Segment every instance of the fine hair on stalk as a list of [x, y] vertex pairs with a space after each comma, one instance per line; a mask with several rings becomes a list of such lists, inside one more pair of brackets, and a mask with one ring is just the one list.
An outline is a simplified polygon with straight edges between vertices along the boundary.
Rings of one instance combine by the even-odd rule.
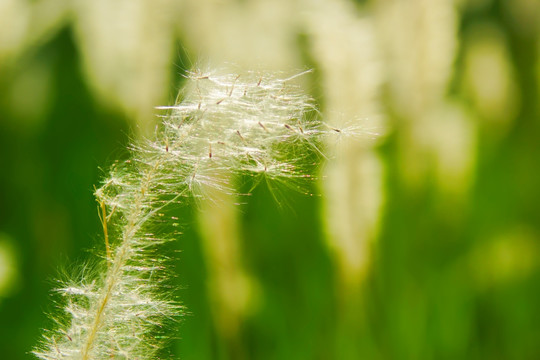
[[42, 342], [33, 352], [39, 359], [155, 359], [169, 340], [163, 327], [181, 314], [182, 308], [174, 298], [169, 283], [167, 256], [162, 250], [163, 244], [176, 238], [178, 234], [165, 234], [160, 228], [164, 222], [176, 225], [181, 219], [163, 216], [169, 204], [184, 203], [189, 198], [207, 198], [217, 191], [236, 193], [229, 175], [252, 176], [255, 184], [261, 181], [276, 182], [304, 192], [306, 181], [313, 181], [313, 154], [322, 161], [321, 137], [346, 136], [348, 131], [330, 127], [321, 122], [312, 100], [295, 85], [295, 78], [301, 74], [287, 77], [271, 74], [250, 72], [235, 74], [225, 72], [196, 70], [187, 74], [187, 83], [176, 105], [159, 108], [167, 111], [153, 138], [139, 141], [130, 146], [130, 159], [114, 163], [109, 174], [95, 191], [105, 244], [103, 260], [91, 270], [81, 272], [81, 276], [63, 281], [56, 291], [62, 295], [59, 314], [55, 315], [56, 327], [45, 331]]

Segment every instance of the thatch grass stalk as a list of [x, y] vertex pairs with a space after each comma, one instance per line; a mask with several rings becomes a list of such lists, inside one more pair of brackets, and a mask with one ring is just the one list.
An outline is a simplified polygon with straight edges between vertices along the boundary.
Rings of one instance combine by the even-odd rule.
[[43, 343], [33, 352], [39, 359], [155, 359], [170, 338], [163, 333], [169, 320], [179, 317], [182, 309], [175, 300], [168, 286], [167, 257], [159, 247], [177, 234], [163, 235], [163, 223], [175, 223], [178, 219], [165, 216], [168, 205], [182, 203], [188, 197], [207, 199], [217, 192], [235, 193], [234, 187], [224, 174], [254, 176], [254, 183], [275, 181], [301, 191], [306, 191], [305, 182], [313, 180], [313, 166], [306, 160], [323, 151], [317, 147], [322, 136], [347, 136], [348, 129], [335, 130], [321, 123], [312, 101], [293, 84], [294, 76], [283, 79], [272, 75], [252, 73], [224, 74], [197, 71], [189, 74], [186, 89], [179, 97], [183, 100], [176, 105], [162, 108], [168, 110], [153, 140], [140, 141], [131, 147], [131, 159], [113, 164], [109, 175], [95, 192], [104, 233], [105, 251], [102, 262], [92, 271], [87, 271], [78, 279], [65, 281], [57, 291], [63, 295], [62, 313], [56, 317], [58, 328], [45, 332]]

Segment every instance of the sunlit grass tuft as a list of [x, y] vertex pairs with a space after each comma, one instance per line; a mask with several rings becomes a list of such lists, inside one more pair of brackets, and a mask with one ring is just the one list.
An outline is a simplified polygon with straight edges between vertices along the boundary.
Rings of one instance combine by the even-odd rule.
[[113, 164], [109, 175], [95, 192], [100, 211], [106, 249], [102, 263], [76, 279], [65, 281], [57, 291], [63, 298], [63, 313], [57, 316], [57, 329], [45, 332], [43, 343], [33, 352], [40, 359], [154, 359], [169, 339], [165, 336], [155, 336], [157, 332], [163, 333], [163, 326], [180, 315], [182, 310], [166, 285], [169, 278], [167, 258], [159, 248], [162, 244], [173, 239], [176, 234], [163, 235], [159, 228], [163, 225], [165, 208], [172, 204], [183, 203], [187, 197], [208, 198], [217, 192], [236, 193], [228, 175], [254, 176], [255, 182], [281, 183], [300, 191], [306, 187], [301, 184], [313, 180], [313, 154], [323, 154], [317, 146], [322, 135], [344, 133], [320, 123], [312, 100], [292, 84], [295, 76], [284, 79], [265, 74], [247, 73], [240, 75], [198, 71], [188, 74], [188, 84], [179, 97], [183, 100], [176, 105], [160, 108], [168, 110], [153, 140], [145, 140], [131, 146], [131, 159]]

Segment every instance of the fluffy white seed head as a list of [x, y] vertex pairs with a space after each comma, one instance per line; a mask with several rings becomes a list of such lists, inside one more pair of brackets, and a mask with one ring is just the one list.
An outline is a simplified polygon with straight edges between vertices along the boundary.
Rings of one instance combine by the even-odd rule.
[[154, 138], [132, 146], [131, 159], [113, 165], [109, 175], [95, 194], [100, 206], [107, 251], [104, 262], [90, 276], [88, 272], [78, 280], [66, 281], [58, 291], [64, 298], [63, 314], [59, 317], [57, 329], [47, 332], [41, 345], [34, 353], [40, 359], [154, 359], [167, 337], [154, 336], [167, 321], [178, 316], [181, 310], [167, 290], [166, 257], [161, 254], [158, 246], [174, 237], [155, 234], [167, 204], [181, 202], [182, 197], [203, 197], [216, 191], [234, 192], [228, 180], [231, 174], [252, 175], [259, 179], [276, 180], [296, 188], [298, 181], [313, 178], [306, 170], [312, 168], [306, 161], [309, 154], [322, 153], [317, 147], [320, 137], [331, 134], [342, 136], [344, 132], [320, 123], [311, 100], [292, 84], [294, 77], [285, 79], [253, 73], [237, 74], [204, 73], [199, 71], [188, 74], [188, 83], [177, 105], [161, 108], [169, 110]]

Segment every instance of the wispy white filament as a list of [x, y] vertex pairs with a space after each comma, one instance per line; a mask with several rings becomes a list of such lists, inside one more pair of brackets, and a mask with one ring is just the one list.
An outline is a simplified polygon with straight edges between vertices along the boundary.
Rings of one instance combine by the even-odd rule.
[[181, 308], [172, 298], [166, 286], [165, 256], [161, 255], [159, 246], [173, 237], [159, 235], [159, 224], [164, 221], [162, 209], [170, 203], [182, 202], [183, 197], [209, 197], [209, 189], [227, 192], [235, 191], [222, 172], [245, 175], [250, 174], [260, 179], [277, 180], [296, 188], [300, 187], [300, 180], [313, 179], [305, 163], [308, 154], [321, 153], [317, 146], [319, 136], [330, 134], [344, 136], [346, 131], [322, 125], [318, 120], [310, 99], [292, 84], [293, 77], [282, 79], [254, 73], [223, 75], [198, 71], [190, 74], [182, 101], [176, 105], [163, 108], [171, 111], [164, 118], [155, 138], [132, 146], [132, 155], [129, 160], [116, 163], [96, 194], [100, 207], [107, 250], [104, 262], [93, 273], [89, 272], [77, 280], [68, 281], [58, 290], [64, 297], [63, 314], [58, 319], [58, 327], [46, 333], [42, 344], [33, 352], [40, 359], [153, 359], [168, 338], [155, 335], [168, 320], [179, 315]]

